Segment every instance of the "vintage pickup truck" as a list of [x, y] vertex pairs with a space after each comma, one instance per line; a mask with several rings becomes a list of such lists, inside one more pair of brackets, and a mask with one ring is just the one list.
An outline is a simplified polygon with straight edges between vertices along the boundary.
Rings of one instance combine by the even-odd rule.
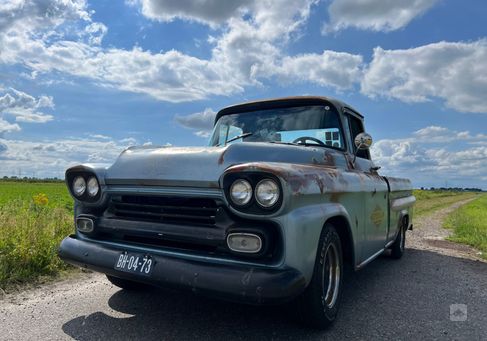
[[395, 258], [400, 258], [404, 252], [406, 230], [412, 228], [412, 208], [415, 201], [410, 180], [381, 176], [370, 157], [371, 136], [364, 132], [362, 115], [344, 102], [324, 97], [292, 97], [244, 103], [223, 109], [216, 115], [213, 133], [208, 147], [134, 147], [126, 149], [110, 168], [100, 168], [90, 165], [75, 166], [66, 171], [67, 186], [75, 201], [75, 233], [62, 241], [58, 255], [67, 262], [104, 273], [113, 284], [126, 289], [143, 288], [146, 284], [184, 288], [230, 300], [257, 304], [295, 302], [305, 323], [323, 329], [336, 319], [342, 290], [343, 270], [346, 264], [358, 270], [387, 250]]

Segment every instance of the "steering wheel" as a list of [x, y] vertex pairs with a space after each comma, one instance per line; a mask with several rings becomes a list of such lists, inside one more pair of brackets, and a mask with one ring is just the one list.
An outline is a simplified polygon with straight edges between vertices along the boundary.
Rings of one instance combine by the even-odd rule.
[[320, 145], [325, 145], [322, 141], [316, 138], [307, 136], [302, 136], [304, 137], [300, 137], [294, 140], [292, 143], [301, 143], [306, 144], [306, 141], [309, 140], [315, 142]]

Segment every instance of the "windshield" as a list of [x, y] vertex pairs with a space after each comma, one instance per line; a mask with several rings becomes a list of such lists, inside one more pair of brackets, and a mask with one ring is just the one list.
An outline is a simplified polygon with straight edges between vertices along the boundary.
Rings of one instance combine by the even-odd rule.
[[220, 117], [214, 128], [210, 142], [210, 146], [216, 146], [239, 142], [263, 142], [286, 143], [296, 143], [308, 145], [321, 145], [339, 149], [344, 149], [343, 135], [336, 109], [332, 106], [306, 106], [271, 109], [231, 114]]

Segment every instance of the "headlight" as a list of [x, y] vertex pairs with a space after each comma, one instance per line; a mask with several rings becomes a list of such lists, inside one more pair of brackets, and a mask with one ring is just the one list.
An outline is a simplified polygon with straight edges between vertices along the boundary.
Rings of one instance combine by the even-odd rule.
[[269, 208], [276, 204], [279, 199], [280, 193], [279, 187], [277, 183], [273, 180], [269, 179], [265, 179], [260, 181], [257, 185], [255, 190], [256, 192], [256, 200], [261, 206], [265, 208]]
[[99, 185], [97, 180], [95, 177], [91, 177], [88, 179], [87, 186], [87, 190], [88, 194], [92, 197], [94, 197], [98, 194], [99, 190]]
[[80, 197], [85, 193], [86, 189], [86, 183], [85, 179], [81, 176], [77, 176], [74, 180], [72, 186], [73, 193], [77, 196]]
[[230, 196], [232, 201], [236, 204], [241, 206], [249, 203], [252, 197], [252, 187], [250, 183], [246, 180], [242, 179], [237, 179], [239, 180], [234, 181], [230, 189]]

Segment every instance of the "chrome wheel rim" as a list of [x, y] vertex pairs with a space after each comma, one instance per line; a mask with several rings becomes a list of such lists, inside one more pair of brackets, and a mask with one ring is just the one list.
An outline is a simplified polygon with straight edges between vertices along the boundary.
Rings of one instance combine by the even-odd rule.
[[339, 291], [340, 281], [340, 262], [337, 249], [334, 244], [330, 244], [327, 249], [324, 256], [324, 265], [323, 277], [324, 291], [323, 302], [328, 308], [332, 308], [335, 304], [337, 300]]

